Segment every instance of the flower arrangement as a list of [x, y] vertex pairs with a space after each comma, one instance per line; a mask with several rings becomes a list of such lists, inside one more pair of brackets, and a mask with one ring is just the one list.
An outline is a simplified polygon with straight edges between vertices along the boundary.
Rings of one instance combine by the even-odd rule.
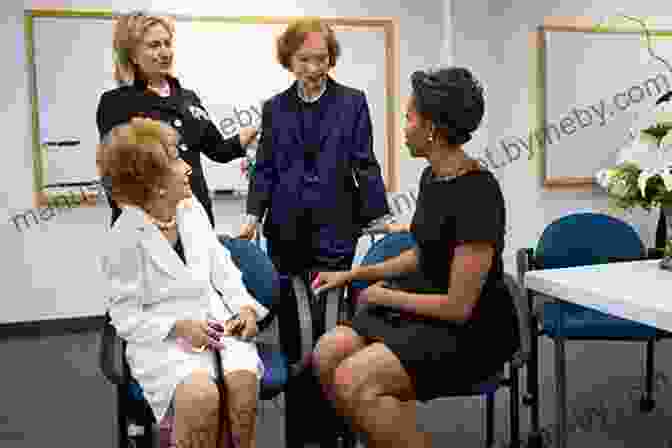
[[[664, 209], [668, 234], [668, 239], [660, 266], [664, 269], [672, 270], [672, 216], [672, 92], [668, 92], [656, 101], [655, 107], [636, 120], [630, 133], [631, 143], [620, 151], [616, 167], [596, 172], [597, 183], [607, 190], [609, 198], [609, 207], [611, 211], [629, 211], [636, 207], [650, 212], [654, 207]], [[645, 34], [648, 51], [651, 57], [663, 63], [672, 74], [672, 67], [667, 61], [653, 52], [650, 40], [650, 33], [644, 21], [635, 17], [623, 16], [640, 24]]]
[[[617, 167], [599, 171], [596, 175], [598, 184], [607, 190], [610, 200], [610, 210], [630, 210], [637, 207], [650, 211], [655, 207], [672, 207], [672, 131], [672, 91], [657, 100], [655, 108], [636, 122], [630, 133], [631, 144], [620, 151]], [[648, 53], [653, 58], [664, 64], [672, 74], [672, 68], [668, 61], [654, 53], [650, 41], [650, 32], [643, 20], [635, 17], [622, 15], [625, 19], [637, 22], [642, 27], [646, 40]]]
[[599, 184], [608, 191], [611, 210], [630, 210], [637, 207], [650, 211], [652, 208], [672, 206], [672, 131], [672, 113], [664, 110], [670, 106], [660, 105], [655, 109], [660, 109], [652, 117], [647, 116], [643, 124], [635, 127], [631, 135], [633, 139], [630, 145], [623, 149], [619, 155], [619, 163], [614, 168], [598, 171], [596, 177]]

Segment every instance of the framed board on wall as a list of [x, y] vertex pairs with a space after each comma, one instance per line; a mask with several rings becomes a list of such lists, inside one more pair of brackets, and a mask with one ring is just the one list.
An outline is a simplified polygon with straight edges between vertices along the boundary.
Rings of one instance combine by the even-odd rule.
[[[25, 10], [25, 27], [30, 98], [35, 202], [37, 206], [44, 205], [52, 192], [67, 190], [96, 182], [97, 176], [95, 165], [95, 148], [99, 140], [95, 119], [99, 97], [105, 91], [117, 87], [113, 77], [112, 35], [114, 19], [119, 13], [108, 11]], [[197, 92], [210, 116], [225, 137], [237, 134], [241, 126], [260, 124], [261, 102], [289, 87], [294, 78], [275, 60], [275, 39], [296, 17], [200, 17], [171, 15], [176, 18], [175, 71], [184, 86]], [[344, 51], [331, 75], [338, 81], [364, 91], [368, 99], [374, 131], [374, 151], [382, 166], [387, 191], [398, 190], [398, 156], [401, 138], [399, 103], [399, 26], [397, 18], [339, 17], [323, 17], [323, 21], [332, 25]], [[204, 157], [203, 162], [206, 178], [212, 191], [245, 191], [247, 184], [240, 171], [240, 160], [225, 164], [215, 163]], [[220, 48], [219, 58], [203, 57], [203, 47]], [[95, 204], [97, 193], [91, 190], [88, 204]]]
[[[632, 141], [631, 129], [636, 119], [652, 109], [657, 99], [672, 89], [672, 75], [665, 66], [649, 54], [644, 29], [636, 23], [605, 26], [583, 17], [549, 17], [531, 36], [532, 54], [530, 100], [530, 143], [534, 144], [538, 170], [544, 187], [553, 188], [590, 189], [595, 183], [595, 174], [598, 170], [616, 165], [618, 151]], [[660, 28], [650, 30], [651, 43], [656, 53], [665, 58], [672, 58], [672, 45], [657, 45], [655, 38], [672, 36], [672, 26], [668, 29]]]

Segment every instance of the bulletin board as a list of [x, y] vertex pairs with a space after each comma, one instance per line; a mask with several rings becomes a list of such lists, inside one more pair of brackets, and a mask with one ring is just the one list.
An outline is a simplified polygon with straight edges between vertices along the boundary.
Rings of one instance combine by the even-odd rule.
[[[550, 17], [531, 34], [530, 143], [534, 148], [535, 158], [542, 185], [547, 188], [591, 189], [595, 182], [595, 174], [598, 170], [616, 165], [618, 152], [632, 141], [631, 129], [638, 116], [652, 109], [657, 99], [672, 88], [672, 75], [665, 66], [649, 54], [643, 29], [638, 23], [621, 21], [618, 25], [598, 24], [588, 17]], [[650, 40], [656, 54], [672, 61], [672, 26], [650, 29]]]

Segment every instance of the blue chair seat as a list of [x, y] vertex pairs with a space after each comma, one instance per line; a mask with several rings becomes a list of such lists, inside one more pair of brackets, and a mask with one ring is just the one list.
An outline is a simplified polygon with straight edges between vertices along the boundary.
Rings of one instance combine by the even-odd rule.
[[543, 324], [543, 331], [551, 337], [598, 339], [613, 338], [623, 339], [624, 335], [631, 339], [646, 339], [655, 337], [658, 332], [656, 328], [630, 320], [617, 317], [579, 305], [566, 302], [544, 303], [542, 320]]
[[[402, 252], [410, 249], [414, 247], [416, 243], [413, 235], [409, 232], [392, 234], [388, 237], [377, 240], [371, 246], [366, 254], [361, 260], [360, 265], [371, 265], [381, 263], [390, 258], [398, 256]], [[364, 290], [370, 283], [360, 280], [352, 281], [351, 287], [354, 292]]]
[[270, 344], [258, 343], [257, 346], [260, 357], [264, 365], [265, 369], [264, 375], [261, 382], [261, 387], [260, 396], [262, 400], [271, 399], [283, 391], [288, 382], [289, 378], [288, 361], [285, 355], [277, 349], [273, 348]]

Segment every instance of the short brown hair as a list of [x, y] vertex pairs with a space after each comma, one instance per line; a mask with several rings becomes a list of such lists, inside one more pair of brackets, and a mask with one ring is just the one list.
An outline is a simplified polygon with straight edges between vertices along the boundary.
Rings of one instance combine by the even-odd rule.
[[286, 30], [277, 38], [277, 55], [278, 61], [286, 70], [291, 70], [291, 58], [305, 41], [307, 33], [312, 32], [321, 32], [326, 42], [329, 53], [329, 68], [334, 67], [341, 52], [340, 46], [331, 27], [317, 19], [309, 19], [300, 19], [290, 24]]
[[153, 16], [139, 11], [116, 18], [114, 26], [113, 40], [114, 58], [114, 76], [116, 81], [121, 84], [127, 83], [131, 83], [137, 78], [141, 76], [137, 66], [132, 62], [131, 58], [137, 47], [141, 42], [148, 28], [156, 24], [160, 24], [164, 26], [174, 41], [175, 37], [175, 28], [173, 19], [168, 17], [160, 16]]
[[111, 190], [112, 199], [121, 204], [124, 203], [137, 206], [142, 206], [155, 196], [155, 192], [162, 184], [165, 177], [169, 172], [170, 159], [168, 149], [176, 145], [178, 141], [178, 134], [173, 128], [166, 124], [158, 121], [144, 118], [133, 118], [131, 122], [113, 128], [103, 141], [98, 147], [96, 160], [100, 176], [104, 178]]

